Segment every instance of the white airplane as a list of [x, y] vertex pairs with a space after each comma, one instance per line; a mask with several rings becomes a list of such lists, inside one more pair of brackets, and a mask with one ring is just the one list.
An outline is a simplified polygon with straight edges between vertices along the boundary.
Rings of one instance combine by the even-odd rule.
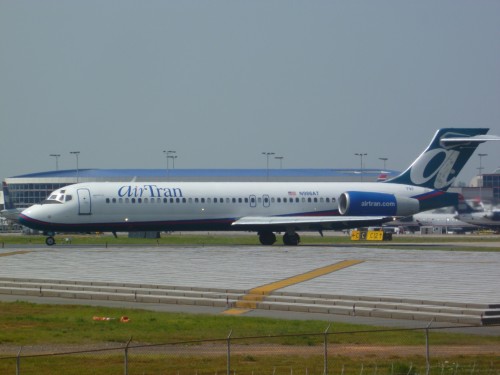
[[500, 232], [500, 209], [489, 209], [485, 210], [483, 205], [480, 203], [474, 207], [468, 201], [464, 201], [459, 203], [459, 208], [458, 213], [455, 217], [459, 220], [479, 227], [491, 229], [497, 232]]
[[393, 179], [382, 182], [321, 182], [258, 182], [254, 183], [220, 182], [95, 182], [74, 184], [54, 191], [46, 200], [23, 211], [20, 216], [20, 223], [30, 228], [41, 230], [48, 236], [46, 240], [47, 245], [53, 245], [55, 241], [53, 237], [56, 232], [101, 232], [133, 231], [188, 231], [223, 230], [256, 231], [262, 245], [272, 245], [276, 240], [275, 232], [283, 232], [283, 242], [287, 245], [296, 245], [301, 241], [297, 231], [318, 231], [380, 225], [397, 217], [409, 216], [422, 211], [458, 204], [458, 194], [446, 192], [466, 162], [480, 143], [490, 140], [500, 140], [500, 137], [484, 135], [490, 130], [486, 128], [448, 128], [438, 130], [427, 148], [406, 171]]
[[405, 230], [414, 231], [420, 231], [421, 227], [429, 227], [440, 228], [440, 231], [444, 231], [458, 233], [464, 233], [468, 231], [473, 231], [478, 229], [478, 227], [472, 224], [459, 220], [456, 211], [454, 207], [446, 207], [444, 208], [440, 208], [433, 210], [421, 212], [414, 215], [396, 220], [390, 223], [390, 226], [404, 227]]

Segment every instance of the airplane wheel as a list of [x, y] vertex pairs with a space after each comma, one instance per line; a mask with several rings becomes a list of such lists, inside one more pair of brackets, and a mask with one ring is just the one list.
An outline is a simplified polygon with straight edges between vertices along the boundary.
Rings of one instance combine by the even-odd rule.
[[260, 244], [269, 246], [274, 244], [276, 241], [276, 237], [274, 233], [272, 232], [260, 232], [259, 235]]
[[55, 244], [55, 240], [52, 236], [48, 236], [50, 237], [47, 237], [45, 243], [46, 241], [46, 245], [51, 246], [53, 246]]
[[285, 233], [283, 236], [283, 243], [288, 246], [297, 246], [300, 242], [300, 237], [297, 233], [293, 232], [294, 233]]

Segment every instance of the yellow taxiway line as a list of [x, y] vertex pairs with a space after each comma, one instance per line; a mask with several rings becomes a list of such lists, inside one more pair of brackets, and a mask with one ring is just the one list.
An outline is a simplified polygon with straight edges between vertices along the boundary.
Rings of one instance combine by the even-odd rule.
[[334, 264], [323, 267], [285, 279], [274, 282], [261, 286], [252, 289], [238, 301], [235, 304], [236, 309], [230, 309], [225, 311], [226, 314], [241, 314], [257, 307], [258, 302], [262, 301], [268, 295], [274, 291], [280, 289], [296, 284], [304, 282], [348, 267], [356, 265], [363, 262], [362, 260], [346, 260]]
[[33, 251], [14, 251], [12, 252], [4, 253], [0, 253], [0, 257], [16, 255], [31, 253]]

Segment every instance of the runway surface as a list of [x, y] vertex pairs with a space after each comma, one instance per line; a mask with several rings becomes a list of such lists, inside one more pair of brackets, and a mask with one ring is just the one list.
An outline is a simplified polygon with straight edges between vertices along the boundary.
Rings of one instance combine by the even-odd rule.
[[482, 252], [419, 250], [395, 250], [391, 249], [319, 246], [279, 247], [246, 246], [238, 247], [117, 247], [111, 248], [58, 246], [51, 248], [12, 248], [0, 249], [0, 277], [86, 281], [97, 281], [229, 289], [233, 288], [248, 290], [289, 278], [343, 261], [355, 261], [351, 266], [292, 284], [283, 286], [280, 290], [288, 292], [403, 298], [466, 303], [500, 303], [500, 252]]

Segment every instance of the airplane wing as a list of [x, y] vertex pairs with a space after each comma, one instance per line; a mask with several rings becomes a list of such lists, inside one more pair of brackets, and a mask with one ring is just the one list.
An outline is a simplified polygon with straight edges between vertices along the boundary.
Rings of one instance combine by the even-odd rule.
[[350, 228], [366, 226], [376, 226], [386, 222], [392, 221], [393, 217], [355, 216], [290, 216], [250, 217], [241, 218], [232, 223], [232, 226], [239, 227], [250, 230], [262, 230], [264, 229], [276, 231], [285, 231], [290, 229], [299, 230], [345, 229]]

